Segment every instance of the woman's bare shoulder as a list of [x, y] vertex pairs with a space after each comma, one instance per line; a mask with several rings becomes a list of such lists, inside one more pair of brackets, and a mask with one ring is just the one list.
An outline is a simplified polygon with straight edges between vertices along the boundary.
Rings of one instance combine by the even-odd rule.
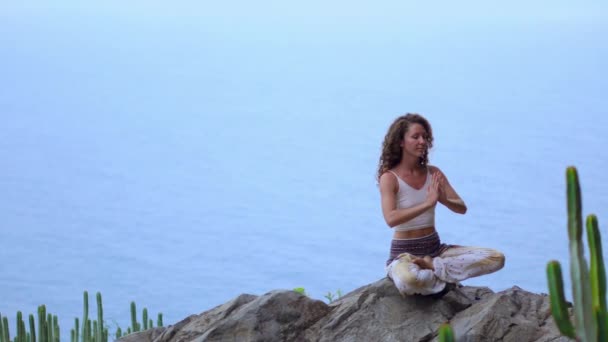
[[396, 175], [389, 171], [385, 171], [380, 177], [379, 182], [381, 190], [384, 188], [385, 189], [389, 189], [393, 188], [394, 189], [397, 185], [398, 184], [397, 180]]
[[443, 173], [440, 168], [434, 165], [427, 165], [428, 168], [432, 175], [433, 174], [436, 172]]

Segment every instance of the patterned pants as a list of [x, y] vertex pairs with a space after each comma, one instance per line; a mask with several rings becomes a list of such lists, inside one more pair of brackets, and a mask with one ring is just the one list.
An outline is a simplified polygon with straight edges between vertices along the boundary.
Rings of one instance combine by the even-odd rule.
[[[403, 295], [419, 294], [426, 295], [441, 292], [445, 287], [447, 283], [456, 283], [465, 279], [495, 272], [501, 269], [504, 265], [505, 258], [501, 252], [488, 248], [458, 246], [441, 244], [437, 232], [421, 238], [392, 240], [391, 252], [386, 269], [388, 277], [392, 279], [399, 292]], [[424, 256], [426, 255], [433, 257], [433, 264], [434, 270], [421, 268], [412, 262], [414, 256]]]

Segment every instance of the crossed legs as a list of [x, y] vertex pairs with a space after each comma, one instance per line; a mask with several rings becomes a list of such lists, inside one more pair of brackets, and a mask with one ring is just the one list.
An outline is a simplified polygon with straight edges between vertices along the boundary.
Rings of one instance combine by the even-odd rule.
[[435, 258], [429, 256], [419, 257], [406, 253], [400, 255], [388, 265], [387, 270], [388, 275], [393, 281], [401, 294], [431, 294], [439, 292], [444, 288], [446, 283], [456, 283], [474, 277], [495, 272], [501, 269], [504, 265], [505, 259], [503, 254], [496, 250], [488, 248], [457, 246], [452, 246]]

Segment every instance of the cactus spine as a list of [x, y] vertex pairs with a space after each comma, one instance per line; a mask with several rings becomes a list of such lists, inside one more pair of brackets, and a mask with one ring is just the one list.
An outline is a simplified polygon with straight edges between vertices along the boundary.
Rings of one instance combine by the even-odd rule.
[[599, 229], [596, 216], [590, 215], [587, 219], [587, 233], [590, 255], [590, 268], [588, 268], [583, 249], [582, 234], [581, 194], [577, 171], [575, 167], [568, 167], [566, 171], [567, 189], [568, 229], [570, 260], [570, 272], [572, 284], [572, 292], [574, 304], [573, 310], [575, 318], [575, 325], [570, 322], [566, 303], [563, 292], [563, 286], [560, 263], [556, 261], [550, 261], [547, 266], [547, 275], [552, 314], [559, 329], [562, 334], [571, 338], [575, 338], [582, 342], [606, 341], [607, 320], [605, 295], [606, 289], [605, 275]]

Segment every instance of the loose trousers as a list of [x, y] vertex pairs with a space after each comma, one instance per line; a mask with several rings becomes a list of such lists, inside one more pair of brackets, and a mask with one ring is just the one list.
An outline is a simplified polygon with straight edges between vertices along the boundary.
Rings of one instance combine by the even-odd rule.
[[456, 283], [470, 278], [495, 272], [501, 269], [504, 265], [505, 259], [503, 254], [496, 250], [488, 248], [459, 246], [448, 246], [432, 259], [434, 270], [428, 269], [422, 269], [416, 264], [412, 262], [414, 255], [406, 252], [400, 254], [386, 266], [387, 274], [393, 281], [399, 291], [403, 295], [419, 294], [424, 295], [434, 294], [443, 290], [447, 283]]

